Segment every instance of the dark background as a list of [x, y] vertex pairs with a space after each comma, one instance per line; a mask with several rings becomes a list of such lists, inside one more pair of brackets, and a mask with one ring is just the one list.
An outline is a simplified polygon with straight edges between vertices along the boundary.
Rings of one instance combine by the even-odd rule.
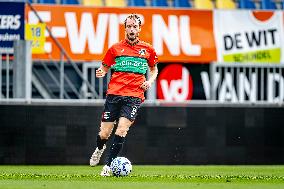
[[[135, 164], [284, 164], [284, 136], [284, 109], [280, 107], [194, 107], [187, 106], [181, 107], [169, 107], [163, 106], [142, 106], [135, 124], [129, 131], [121, 156], [126, 156]], [[91, 155], [95, 148], [95, 143], [103, 106], [66, 106], [60, 105], [56, 106], [46, 105], [0, 105], [0, 164], [88, 164]]]

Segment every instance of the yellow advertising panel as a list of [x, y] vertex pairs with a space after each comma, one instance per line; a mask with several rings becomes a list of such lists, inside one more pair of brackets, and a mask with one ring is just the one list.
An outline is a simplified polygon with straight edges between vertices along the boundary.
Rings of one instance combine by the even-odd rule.
[[32, 54], [41, 54], [45, 53], [44, 49], [45, 39], [45, 26], [47, 26], [43, 23], [39, 23], [37, 24], [26, 24], [25, 30], [25, 39], [27, 40], [31, 40], [32, 42]]

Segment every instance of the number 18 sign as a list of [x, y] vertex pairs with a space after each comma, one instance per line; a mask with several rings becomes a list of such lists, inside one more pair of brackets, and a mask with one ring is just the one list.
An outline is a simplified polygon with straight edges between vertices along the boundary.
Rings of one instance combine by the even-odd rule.
[[46, 24], [42, 23], [37, 23], [39, 24], [26, 24], [25, 31], [25, 39], [27, 40], [31, 40], [32, 42], [32, 54], [43, 54], [45, 51], [44, 52], [45, 34], [45, 28]]

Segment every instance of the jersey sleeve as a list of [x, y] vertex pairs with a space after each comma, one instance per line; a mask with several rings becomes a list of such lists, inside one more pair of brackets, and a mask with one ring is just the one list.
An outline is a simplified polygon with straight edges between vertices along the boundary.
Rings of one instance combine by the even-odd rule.
[[150, 48], [150, 56], [148, 60], [148, 63], [149, 67], [154, 67], [158, 62], [158, 58], [156, 53], [154, 49], [152, 48]]
[[109, 48], [106, 53], [103, 59], [102, 64], [103, 65], [106, 67], [108, 67], [108, 68], [112, 66], [115, 62], [115, 58], [112, 52], [112, 48]]

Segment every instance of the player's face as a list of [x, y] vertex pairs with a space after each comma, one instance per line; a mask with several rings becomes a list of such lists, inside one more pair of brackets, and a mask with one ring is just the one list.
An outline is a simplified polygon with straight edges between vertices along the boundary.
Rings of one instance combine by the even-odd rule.
[[129, 17], [126, 21], [125, 31], [126, 33], [126, 38], [131, 41], [135, 41], [139, 35], [139, 33], [141, 30], [141, 29], [137, 20], [135, 19], [129, 19]]

